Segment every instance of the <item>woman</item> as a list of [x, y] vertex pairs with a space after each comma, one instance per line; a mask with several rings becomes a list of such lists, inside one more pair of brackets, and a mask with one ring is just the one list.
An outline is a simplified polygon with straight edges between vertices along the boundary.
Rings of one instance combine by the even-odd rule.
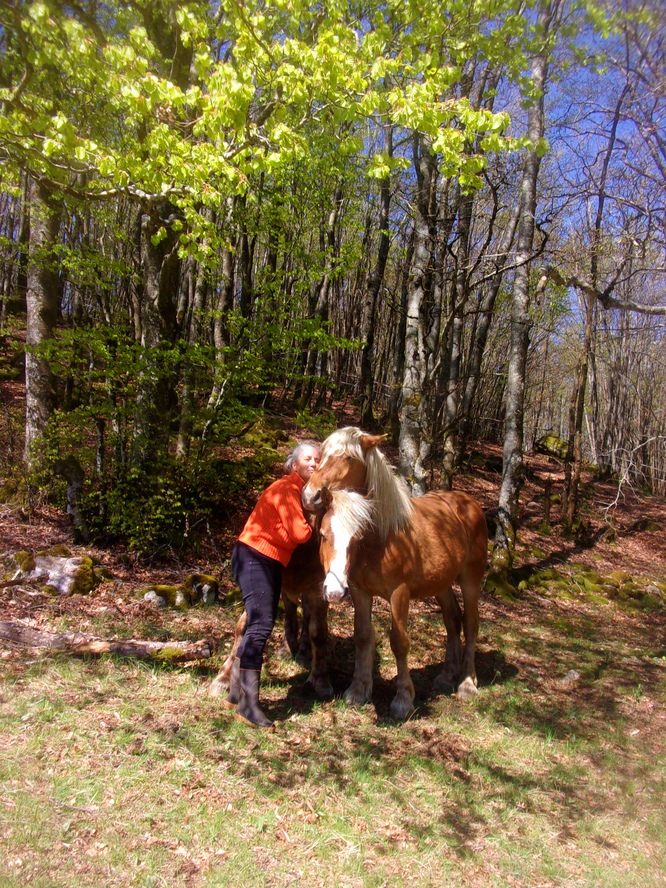
[[265, 647], [275, 622], [280, 594], [283, 568], [287, 566], [295, 548], [310, 538], [313, 530], [305, 517], [301, 502], [301, 491], [321, 460], [318, 446], [308, 442], [296, 446], [284, 463], [285, 475], [266, 489], [259, 498], [234, 547], [231, 562], [233, 576], [239, 584], [247, 615], [246, 631], [233, 664], [228, 695], [225, 701], [226, 707], [235, 707], [237, 719], [257, 727], [272, 728], [274, 724], [263, 714], [258, 702], [260, 677]]

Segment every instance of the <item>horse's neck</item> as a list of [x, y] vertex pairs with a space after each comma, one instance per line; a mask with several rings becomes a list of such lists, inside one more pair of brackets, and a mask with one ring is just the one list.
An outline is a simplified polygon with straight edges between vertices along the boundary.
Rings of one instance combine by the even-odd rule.
[[366, 466], [366, 483], [370, 494], [376, 500], [376, 526], [381, 537], [385, 540], [391, 531], [398, 531], [404, 528], [410, 520], [412, 513], [412, 503], [406, 484], [394, 472], [380, 453], [374, 451], [372, 457], [368, 459]]

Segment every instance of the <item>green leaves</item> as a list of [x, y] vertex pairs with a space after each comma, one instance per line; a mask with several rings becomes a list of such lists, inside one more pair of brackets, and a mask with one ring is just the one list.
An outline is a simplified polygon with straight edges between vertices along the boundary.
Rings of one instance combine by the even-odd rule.
[[[342, 133], [341, 126], [353, 127], [380, 113], [399, 126], [429, 134], [452, 174], [460, 167], [455, 158], [478, 131], [502, 132], [505, 121], [486, 112], [475, 112], [444, 97], [461, 79], [460, 59], [487, 43], [488, 37], [469, 23], [469, 10], [454, 3], [429, 3], [418, 17], [408, 4], [376, 9], [371, 20], [352, 20], [348, 4], [326, 2], [323, 11], [289, 0], [270, 5], [227, 0], [217, 21], [209, 5], [194, 3], [147, 12], [139, 5], [112, 4], [94, 20], [62, 6], [39, 1], [21, 7], [19, 34], [8, 41], [13, 67], [11, 85], [2, 92], [10, 115], [0, 129], [0, 149], [18, 168], [44, 175], [87, 196], [111, 196], [118, 189], [146, 197], [171, 195], [181, 207], [216, 201], [247, 187], [248, 175], [274, 174], [304, 157], [310, 144], [304, 132], [311, 122], [335, 144], [341, 156], [363, 152], [363, 144]], [[166, 50], [191, 58], [188, 85], [174, 78], [174, 66], [182, 57], [164, 55]], [[33, 72], [20, 104], [10, 101], [29, 65]], [[368, 174], [379, 179], [387, 174], [386, 164], [374, 158]], [[512, 35], [518, 33], [521, 17], [511, 14], [503, 24]], [[500, 138], [488, 139], [483, 150], [503, 150]], [[88, 175], [84, 188], [71, 180], [82, 172]], [[10, 35], [15, 19], [2, 23]], [[447, 33], [445, 59], [440, 33]], [[442, 132], [454, 118], [457, 122], [449, 132]]]

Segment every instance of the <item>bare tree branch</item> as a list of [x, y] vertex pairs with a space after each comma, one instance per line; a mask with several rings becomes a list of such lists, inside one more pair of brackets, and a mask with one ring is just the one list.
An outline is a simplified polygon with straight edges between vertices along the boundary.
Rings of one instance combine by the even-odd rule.
[[559, 286], [571, 287], [588, 296], [597, 300], [604, 309], [619, 309], [637, 312], [646, 315], [657, 316], [666, 315], [666, 304], [647, 305], [630, 300], [617, 299], [609, 294], [608, 289], [601, 291], [574, 275], [564, 276], [558, 269], [552, 266], [548, 266], [543, 271], [537, 285], [537, 295], [542, 295], [549, 280], [551, 280]]

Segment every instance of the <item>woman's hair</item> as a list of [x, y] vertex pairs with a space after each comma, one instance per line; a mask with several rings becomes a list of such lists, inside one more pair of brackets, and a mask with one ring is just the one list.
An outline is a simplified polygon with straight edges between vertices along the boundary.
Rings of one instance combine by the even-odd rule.
[[305, 449], [312, 448], [319, 452], [321, 450], [320, 445], [313, 441], [308, 440], [300, 443], [290, 452], [284, 463], [284, 469], [285, 473], [291, 472], [294, 464], [301, 456]]

